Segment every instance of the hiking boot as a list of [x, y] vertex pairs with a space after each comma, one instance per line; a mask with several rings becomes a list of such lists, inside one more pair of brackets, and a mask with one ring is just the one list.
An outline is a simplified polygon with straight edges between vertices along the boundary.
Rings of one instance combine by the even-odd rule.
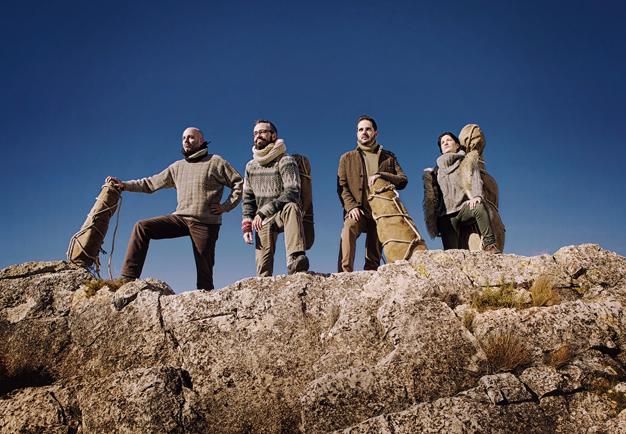
[[299, 253], [291, 256], [291, 259], [287, 265], [287, 270], [289, 275], [296, 274], [294, 273], [308, 271], [309, 267], [309, 261], [307, 256], [303, 253]]
[[502, 253], [497, 247], [495, 243], [489, 245], [484, 247], [483, 250], [484, 251], [488, 253], [495, 254], [500, 254]]

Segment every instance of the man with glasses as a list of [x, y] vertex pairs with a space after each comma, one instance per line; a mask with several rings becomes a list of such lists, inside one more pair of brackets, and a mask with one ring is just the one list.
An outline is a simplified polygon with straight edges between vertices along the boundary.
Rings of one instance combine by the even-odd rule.
[[285, 231], [285, 246], [287, 257], [287, 269], [289, 274], [308, 270], [309, 262], [305, 252], [305, 246], [300, 199], [300, 179], [298, 167], [294, 158], [286, 153], [285, 141], [277, 138], [277, 130], [274, 124], [267, 120], [257, 120], [253, 132], [253, 159], [246, 164], [243, 193], [243, 219], [242, 224], [243, 238], [246, 243], [252, 244], [253, 230], [256, 231], [255, 242], [255, 255], [257, 276], [265, 277], [273, 274], [274, 257], [276, 240], [279, 233]]

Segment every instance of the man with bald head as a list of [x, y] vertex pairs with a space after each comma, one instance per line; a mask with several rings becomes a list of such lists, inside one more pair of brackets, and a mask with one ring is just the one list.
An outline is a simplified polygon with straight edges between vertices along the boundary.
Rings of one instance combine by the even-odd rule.
[[[139, 221], [134, 226], [121, 272], [122, 278], [132, 280], [140, 277], [151, 239], [163, 239], [187, 236], [191, 238], [197, 273], [197, 289], [213, 290], [213, 271], [215, 247], [221, 223], [221, 214], [232, 210], [241, 200], [243, 181], [241, 176], [228, 161], [218, 155], [208, 153], [208, 144], [199, 128], [189, 127], [184, 130], [182, 137], [182, 153], [184, 158], [173, 163], [159, 174], [136, 180], [122, 181], [114, 177], [107, 177], [106, 181], [111, 182], [121, 190], [136, 192], [151, 193], [164, 188], [175, 188], [177, 192], [177, 207], [174, 213]], [[220, 203], [225, 185], [231, 189], [230, 195], [224, 202]]]

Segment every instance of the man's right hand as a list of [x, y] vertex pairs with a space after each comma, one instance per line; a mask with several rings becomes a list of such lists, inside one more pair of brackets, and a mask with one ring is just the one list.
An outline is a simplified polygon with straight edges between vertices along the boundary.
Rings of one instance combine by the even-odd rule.
[[123, 182], [119, 179], [115, 177], [109, 176], [107, 176], [106, 180], [105, 178], [105, 183], [112, 183], [114, 187], [118, 188], [119, 190], [123, 190], [124, 188]]
[[253, 233], [251, 232], [244, 232], [243, 235], [243, 239], [246, 244], [252, 244], [253, 240]]
[[355, 207], [357, 208], [353, 208], [348, 214], [348, 218], [350, 218], [358, 222], [362, 214], [362, 211], [359, 209], [361, 208]]

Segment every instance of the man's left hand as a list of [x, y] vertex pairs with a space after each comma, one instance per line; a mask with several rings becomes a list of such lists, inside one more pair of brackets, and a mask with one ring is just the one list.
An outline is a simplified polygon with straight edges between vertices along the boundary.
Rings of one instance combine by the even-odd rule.
[[263, 219], [258, 215], [256, 215], [253, 220], [252, 223], [252, 227], [255, 231], [259, 232], [262, 228], [263, 224]]
[[218, 203], [212, 203], [214, 204], [209, 204], [209, 208], [212, 214], [219, 215], [225, 212], [225, 209]]
[[380, 174], [374, 174], [368, 178], [368, 184], [370, 187], [373, 186], [374, 182], [379, 178], [380, 178]]

